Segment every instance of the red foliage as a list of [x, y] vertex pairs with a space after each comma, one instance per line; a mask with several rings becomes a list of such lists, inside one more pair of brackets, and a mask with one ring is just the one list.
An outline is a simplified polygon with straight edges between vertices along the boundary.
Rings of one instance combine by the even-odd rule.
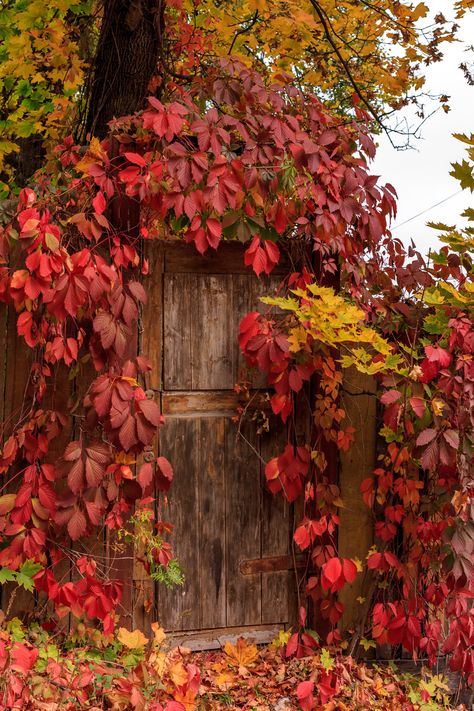
[[[315, 96], [306, 96], [285, 78], [272, 85], [228, 58], [185, 91], [178, 88], [165, 104], [152, 97], [144, 112], [115, 121], [107, 140], [93, 141], [84, 155], [69, 140], [58, 154], [57, 176], [39, 175], [36, 188], [21, 191], [15, 216], [0, 232], [0, 298], [16, 309], [18, 332], [34, 355], [28, 404], [23, 418], [4, 429], [0, 468], [9, 481], [19, 479], [18, 493], [0, 496], [1, 564], [16, 570], [29, 558], [43, 565], [35, 585], [53, 601], [60, 616], [70, 611], [111, 628], [121, 593], [120, 585], [79, 562], [70, 544], [105, 525], [120, 529], [138, 501], [148, 498], [152, 490], [167, 491], [173, 477], [170, 463], [152, 452], [153, 439], [163, 417], [142, 383], [149, 364], [135, 352], [138, 313], [147, 296], [140, 280], [149, 270], [139, 251], [139, 240], [160, 236], [162, 229], [181, 234], [201, 252], [217, 248], [223, 238], [249, 243], [243, 260], [258, 274], [272, 272], [284, 245], [296, 245], [303, 258], [300, 270], [289, 275], [283, 288], [304, 290], [313, 279], [336, 278], [405, 361], [406, 369], [381, 377], [386, 447], [372, 479], [364, 481], [363, 498], [376, 511], [376, 532], [384, 544], [369, 556], [368, 567], [385, 583], [371, 599], [372, 634], [380, 642], [403, 646], [414, 654], [425, 651], [432, 660], [441, 650], [451, 654], [453, 667], [472, 674], [474, 631], [472, 606], [474, 533], [472, 521], [473, 361], [474, 328], [468, 315], [446, 305], [447, 326], [441, 335], [422, 331], [416, 306], [406, 297], [442, 280], [461, 283], [466, 275], [444, 247], [443, 256], [430, 267], [415, 252], [407, 259], [401, 244], [390, 236], [388, 224], [395, 211], [394, 191], [369, 173], [366, 157], [373, 149], [364, 113], [356, 106], [354, 123], [346, 126], [327, 112]], [[341, 496], [327, 469], [326, 452], [349, 449], [353, 433], [339, 402], [342, 377], [336, 353], [310, 338], [296, 354], [289, 339], [290, 317], [252, 312], [240, 324], [239, 343], [248, 363], [267, 374], [272, 412], [288, 424], [288, 444], [264, 467], [268, 488], [291, 502], [303, 495], [303, 518], [294, 532], [295, 543], [309, 556], [305, 592], [319, 615], [331, 623], [330, 642], [337, 641], [342, 607], [336, 592], [356, 578], [356, 563], [338, 556], [336, 531]], [[82, 400], [81, 427], [59, 458], [51, 449], [68, 430], [70, 413], [54, 404], [54, 381], [59, 365], [81, 373], [89, 360], [97, 372]], [[308, 442], [296, 437], [295, 417], [304, 384], [315, 383], [314, 430]], [[114, 225], [114, 210], [131, 198], [140, 204], [140, 224], [129, 232]], [[303, 623], [288, 643], [287, 653], [302, 654], [316, 644]], [[79, 582], [63, 582], [55, 577], [57, 567], [66, 553], [78, 567]], [[435, 618], [442, 597], [451, 628], [445, 640]], [[327, 699], [337, 691], [330, 673], [318, 691]], [[155, 556], [165, 567], [171, 554], [165, 542]], [[310, 705], [313, 689], [303, 685], [300, 700]], [[404, 540], [401, 554], [394, 546]]]

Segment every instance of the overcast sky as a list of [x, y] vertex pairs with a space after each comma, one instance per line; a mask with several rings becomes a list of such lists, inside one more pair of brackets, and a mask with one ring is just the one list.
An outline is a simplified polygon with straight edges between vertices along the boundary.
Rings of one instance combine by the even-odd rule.
[[[392, 183], [398, 192], [398, 215], [393, 225], [401, 225], [392, 233], [407, 243], [412, 237], [417, 247], [427, 252], [430, 246], [436, 245], [436, 231], [426, 226], [426, 221], [439, 221], [449, 224], [460, 224], [459, 215], [465, 208], [474, 204], [474, 200], [469, 191], [463, 191], [443, 204], [412, 220], [415, 215], [459, 191], [459, 183], [449, 175], [451, 162], [463, 159], [463, 144], [452, 137], [453, 133], [474, 133], [474, 87], [468, 85], [459, 67], [460, 61], [469, 60], [474, 61], [474, 53], [465, 54], [466, 46], [474, 42], [474, 13], [468, 13], [461, 22], [460, 36], [463, 42], [446, 44], [443, 61], [428, 68], [425, 89], [434, 94], [449, 94], [451, 111], [447, 114], [441, 109], [428, 119], [421, 129], [422, 139], [412, 141], [414, 148], [406, 151], [396, 151], [385, 136], [380, 136], [378, 152], [372, 167], [374, 173], [382, 175], [383, 181]], [[424, 0], [434, 14], [441, 10], [448, 19], [448, 10], [452, 3], [438, 0]], [[416, 127], [416, 117], [409, 122]], [[407, 224], [400, 224], [410, 219]]]

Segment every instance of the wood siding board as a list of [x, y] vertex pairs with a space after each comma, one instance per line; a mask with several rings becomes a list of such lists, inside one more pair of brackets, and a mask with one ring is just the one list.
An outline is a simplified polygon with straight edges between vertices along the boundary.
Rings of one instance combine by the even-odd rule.
[[[264, 466], [263, 461], [260, 465], [260, 484], [262, 491], [262, 502], [261, 555], [263, 559], [272, 556], [284, 556], [289, 554], [289, 505], [281, 494], [273, 495], [265, 485]], [[262, 575], [262, 623], [287, 623], [289, 619], [289, 589], [293, 579], [291, 572], [283, 571], [281, 572], [272, 572]], [[262, 459], [266, 462], [283, 451], [285, 445], [284, 426], [279, 422], [273, 421], [270, 432], [262, 435], [260, 439], [260, 450]]]
[[199, 531], [199, 496], [198, 492], [200, 423], [199, 419], [181, 419], [169, 417], [160, 433], [160, 452], [171, 461], [174, 469], [174, 481], [167, 498], [170, 505], [166, 507], [161, 503], [160, 514], [162, 520], [171, 521], [174, 525], [172, 539], [175, 555], [184, 571], [185, 581], [183, 586], [169, 589], [161, 584], [158, 589], [158, 607], [160, 621], [166, 630], [172, 631], [200, 629], [199, 584], [200, 558]]
[[[70, 369], [62, 362], [54, 366], [54, 372], [51, 387], [51, 396], [50, 403], [51, 407], [59, 411], [69, 413], [70, 409], [69, 405], [71, 396], [74, 388], [74, 383], [69, 377]], [[51, 442], [47, 457], [47, 461], [56, 464], [63, 454], [65, 449], [73, 434], [74, 430], [74, 418], [69, 416], [67, 423], [60, 436]], [[54, 574], [57, 580], [63, 584], [71, 580], [71, 563], [69, 557], [65, 556], [54, 568]], [[60, 628], [66, 631], [70, 628], [70, 616], [68, 615], [60, 620]], [[48, 612], [53, 613], [54, 609], [54, 605], [51, 601], [48, 605]], [[73, 542], [68, 538], [68, 544], [71, 549]]]
[[250, 644], [268, 644], [277, 636], [281, 627], [274, 625], [252, 625], [252, 627], [247, 627], [243, 626], [237, 627], [209, 629], [189, 632], [184, 635], [180, 633], [170, 634], [167, 638], [167, 642], [170, 649], [173, 649], [179, 646], [184, 646], [196, 652], [208, 650], [222, 649], [227, 641], [235, 645], [239, 638], [243, 638]]
[[238, 341], [238, 336], [240, 323], [247, 313], [257, 308], [253, 301], [253, 290], [252, 288], [254, 279], [248, 274], [234, 274], [232, 278], [232, 309], [231, 322], [232, 342], [231, 346], [232, 358], [232, 368], [234, 384], [240, 380], [246, 369], [246, 364], [245, 359], [240, 349]]
[[149, 275], [146, 279], [145, 284], [148, 295], [147, 303], [142, 310], [140, 328], [140, 353], [152, 360], [152, 370], [145, 375], [145, 384], [148, 389], [163, 390], [163, 323], [164, 307], [163, 300], [164, 278], [164, 246], [151, 243], [145, 243], [145, 255], [149, 262]]
[[225, 390], [191, 391], [182, 392], [174, 391], [162, 393], [162, 411], [165, 416], [187, 416], [194, 417], [197, 415], [208, 415], [213, 414], [217, 416], [227, 415], [228, 416], [235, 416], [239, 401], [239, 395], [233, 391]]
[[191, 349], [192, 337], [191, 330], [196, 310], [197, 276], [190, 274], [165, 274], [164, 281], [164, 349], [163, 379], [165, 390], [185, 390], [192, 389], [192, 372], [193, 366]]
[[[226, 521], [227, 619], [227, 626], [261, 624], [261, 574], [243, 576], [240, 571], [240, 560], [256, 558], [261, 555], [261, 494], [259, 461], [247, 443], [237, 433], [237, 427], [231, 420], [226, 420], [225, 448], [226, 496]], [[258, 445], [254, 428], [245, 426], [242, 433], [254, 448]]]
[[[141, 309], [138, 332], [138, 353], [152, 360], [152, 370], [144, 374], [145, 389], [155, 391], [155, 398], [162, 411], [160, 392], [163, 387], [162, 379], [163, 365], [163, 315], [164, 309], [163, 298], [164, 250], [163, 245], [145, 242], [142, 255], [148, 260], [149, 272], [146, 282], [148, 297], [146, 304]], [[154, 608], [156, 593], [156, 584], [147, 573], [142, 563], [139, 559], [144, 557], [145, 553], [143, 544], [137, 543], [134, 548], [133, 564], [132, 611], [132, 627], [141, 629], [147, 637], [151, 637], [151, 623], [157, 616], [157, 612]], [[159, 454], [159, 437], [157, 434], [153, 443], [155, 453]], [[156, 500], [148, 506], [156, 514]], [[143, 463], [143, 456], [137, 461], [137, 470]]]
[[17, 336], [16, 320], [16, 314], [13, 309], [8, 309], [7, 336], [7, 346], [5, 386], [5, 398], [4, 413], [8, 435], [13, 427], [21, 421], [28, 406], [27, 393], [33, 354], [32, 350], [26, 346], [23, 339]]
[[[33, 359], [33, 351], [26, 346], [23, 338], [17, 335], [17, 314], [13, 308], [8, 308], [6, 328], [7, 350], [5, 362], [4, 413], [4, 420], [6, 424], [4, 436], [8, 437], [16, 425], [20, 424], [30, 405], [28, 401], [28, 387], [30, 375], [30, 370]], [[26, 619], [33, 613], [33, 594], [20, 587], [10, 583], [3, 586], [2, 595], [2, 605], [4, 609], [9, 609], [9, 616]], [[4, 493], [12, 493], [17, 491], [22, 481], [21, 476], [8, 483]], [[26, 461], [20, 461], [9, 475], [27, 465]]]
[[[217, 251], [210, 249], [203, 255], [199, 254], [193, 245], [176, 241], [174, 242], [163, 242], [165, 253], [165, 268], [167, 272], [174, 273], [227, 274], [252, 274], [251, 270], [244, 265], [243, 256], [245, 250], [248, 246], [238, 242], [222, 242]], [[275, 268], [273, 273], [283, 275], [288, 272], [288, 262], [283, 259]]]
[[[360, 492], [360, 486], [363, 480], [372, 475], [376, 459], [376, 384], [373, 377], [362, 374], [352, 368], [344, 373], [344, 388], [341, 399], [341, 405], [346, 413], [346, 423], [356, 428], [353, 444], [348, 452], [340, 452], [340, 479], [341, 497], [345, 505], [339, 512], [340, 518], [338, 548], [341, 557], [365, 560], [367, 553], [373, 542], [373, 527], [372, 512], [363, 502]], [[360, 574], [353, 584], [347, 586], [340, 592], [339, 597], [345, 608], [342, 623], [346, 627], [357, 623], [360, 606], [357, 602], [357, 597], [364, 595], [364, 577]]]
[[192, 389], [204, 390], [209, 389], [232, 389], [235, 382], [232, 371], [232, 362], [231, 358], [233, 338], [232, 289], [232, 275], [203, 275], [199, 274], [197, 278], [197, 290], [193, 299], [190, 323], [192, 340], [191, 347]]
[[200, 512], [199, 531], [200, 566], [199, 573], [200, 580], [199, 591], [200, 619], [200, 625], [202, 629], [226, 627], [226, 583], [225, 574], [226, 570], [225, 547], [225, 486], [224, 453], [225, 419], [221, 418], [201, 418], [200, 423], [200, 466], [198, 474], [199, 490], [199, 508]]

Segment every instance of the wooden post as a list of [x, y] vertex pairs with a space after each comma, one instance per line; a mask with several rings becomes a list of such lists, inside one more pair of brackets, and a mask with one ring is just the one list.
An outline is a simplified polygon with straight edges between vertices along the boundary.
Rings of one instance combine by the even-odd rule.
[[[363, 501], [360, 489], [361, 482], [372, 475], [376, 459], [376, 442], [377, 432], [376, 409], [376, 383], [374, 377], [359, 373], [354, 367], [345, 371], [341, 399], [341, 405], [346, 413], [346, 423], [355, 427], [354, 442], [348, 452], [340, 452], [340, 476], [339, 481], [343, 506], [340, 511], [340, 522], [338, 538], [338, 548], [340, 557], [352, 559], [357, 558], [364, 563], [367, 553], [373, 542], [374, 537], [372, 512]], [[357, 598], [364, 595], [364, 578], [360, 573], [353, 584], [345, 586], [339, 597], [345, 608], [341, 624], [344, 629], [351, 629], [357, 624], [361, 605]]]

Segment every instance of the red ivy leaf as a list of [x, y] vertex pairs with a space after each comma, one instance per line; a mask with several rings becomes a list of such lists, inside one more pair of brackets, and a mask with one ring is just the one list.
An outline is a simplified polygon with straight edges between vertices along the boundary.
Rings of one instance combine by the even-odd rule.
[[342, 566], [341, 562], [339, 558], [336, 557], [331, 559], [323, 565], [322, 572], [323, 579], [322, 580], [322, 585], [324, 589], [327, 589], [336, 583], [337, 583], [342, 573]]
[[314, 682], [310, 681], [306, 681], [298, 684], [296, 693], [300, 707], [304, 711], [311, 711], [315, 706], [315, 700], [313, 695], [314, 687]]
[[173, 470], [168, 460], [165, 457], [161, 456], [156, 459], [157, 469], [156, 476], [157, 482], [157, 486], [160, 491], [166, 491], [169, 489], [173, 479]]
[[396, 390], [391, 390], [384, 393], [380, 398], [380, 402], [385, 405], [389, 405], [395, 402], [399, 401], [403, 394]]
[[411, 397], [409, 400], [411, 406], [413, 410], [418, 417], [423, 417], [425, 410], [425, 402], [423, 398], [419, 397]]
[[106, 201], [103, 193], [99, 190], [93, 200], [92, 203], [94, 210], [99, 216], [105, 211], [106, 207]]
[[458, 450], [460, 445], [459, 434], [456, 430], [451, 429], [447, 429], [443, 434], [443, 436], [446, 441], [453, 449]]
[[416, 446], [423, 446], [429, 443], [435, 438], [437, 434], [437, 430], [433, 429], [424, 429], [418, 436], [416, 442]]
[[67, 526], [69, 534], [72, 540], [77, 540], [85, 534], [87, 526], [86, 518], [84, 514], [80, 509], [76, 507], [73, 512], [68, 522]]
[[39, 654], [38, 649], [33, 648], [31, 649], [27, 648], [24, 644], [16, 643], [11, 650], [11, 661], [9, 667], [10, 670], [15, 671], [25, 675], [32, 669], [35, 664]]

